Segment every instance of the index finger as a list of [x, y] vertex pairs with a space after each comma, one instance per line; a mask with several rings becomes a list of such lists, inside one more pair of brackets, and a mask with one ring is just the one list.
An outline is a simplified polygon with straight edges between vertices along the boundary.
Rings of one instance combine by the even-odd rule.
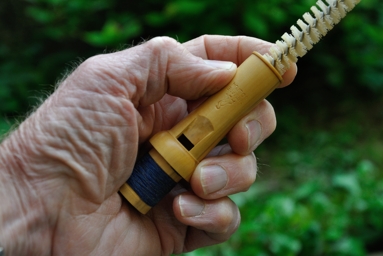
[[[253, 51], [257, 51], [261, 54], [267, 53], [273, 44], [263, 40], [251, 37], [243, 36], [233, 36], [208, 35], [204, 35], [183, 44], [193, 55], [206, 59], [228, 61], [234, 62], [239, 65], [252, 54]], [[293, 62], [290, 68], [283, 76], [283, 83], [279, 86], [282, 87], [289, 85], [295, 78], [297, 71], [297, 66]]]

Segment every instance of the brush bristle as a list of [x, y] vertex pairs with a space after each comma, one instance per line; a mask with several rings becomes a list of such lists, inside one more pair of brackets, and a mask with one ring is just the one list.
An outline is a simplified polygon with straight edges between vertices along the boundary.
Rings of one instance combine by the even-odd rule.
[[283, 41], [277, 41], [275, 45], [270, 48], [269, 53], [266, 53], [264, 56], [277, 70], [282, 76], [289, 68], [291, 62], [295, 63], [298, 61], [298, 57], [302, 57], [317, 43], [349, 12], [361, 1], [359, 0], [325, 0], [326, 2], [319, 0], [316, 3], [317, 6], [312, 6], [310, 9], [312, 13], [305, 13], [303, 16], [303, 21], [298, 18], [297, 25], [299, 26], [300, 30], [295, 26], [291, 26], [291, 34], [285, 33], [282, 37]]

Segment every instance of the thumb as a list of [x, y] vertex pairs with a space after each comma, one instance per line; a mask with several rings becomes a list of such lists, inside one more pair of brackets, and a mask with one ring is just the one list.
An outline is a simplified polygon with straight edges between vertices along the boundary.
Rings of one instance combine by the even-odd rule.
[[[147, 106], [154, 103], [162, 98], [166, 93], [175, 96], [188, 100], [193, 100], [213, 94], [228, 84], [233, 77], [236, 71], [236, 65], [232, 62], [213, 60], [207, 60], [193, 55], [184, 46], [173, 39], [166, 37], [157, 37], [137, 47], [131, 48], [132, 51], [136, 51], [133, 56], [141, 56], [139, 68], [142, 67], [142, 71], [129, 74], [128, 75], [142, 76], [134, 78], [134, 81], [140, 81], [140, 83], [135, 84], [139, 91], [145, 92], [139, 96], [139, 106]], [[142, 79], [143, 75], [146, 79], [146, 81]], [[131, 59], [132, 62], [136, 61]]]
[[168, 77], [168, 88], [167, 93], [189, 100], [194, 100], [206, 96], [212, 95], [221, 89], [230, 82], [233, 77], [234, 77], [237, 66], [233, 62], [214, 60], [205, 60], [190, 54], [189, 54], [184, 57], [183, 64], [179, 65], [178, 61], [173, 62], [171, 61], [169, 66], [167, 75]]

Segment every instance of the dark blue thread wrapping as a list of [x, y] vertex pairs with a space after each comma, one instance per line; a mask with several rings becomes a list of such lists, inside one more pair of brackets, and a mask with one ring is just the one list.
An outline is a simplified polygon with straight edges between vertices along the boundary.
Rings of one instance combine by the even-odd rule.
[[163, 197], [171, 191], [177, 183], [162, 170], [152, 158], [149, 154], [144, 154], [146, 155], [136, 163], [132, 174], [128, 180], [127, 183], [137, 194], [145, 203], [151, 207], [155, 206]]

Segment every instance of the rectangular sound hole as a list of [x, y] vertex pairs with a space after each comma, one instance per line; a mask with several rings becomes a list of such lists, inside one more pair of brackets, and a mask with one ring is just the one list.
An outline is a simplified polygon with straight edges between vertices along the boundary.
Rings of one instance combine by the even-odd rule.
[[178, 139], [178, 140], [189, 152], [194, 146], [194, 145], [183, 133]]

